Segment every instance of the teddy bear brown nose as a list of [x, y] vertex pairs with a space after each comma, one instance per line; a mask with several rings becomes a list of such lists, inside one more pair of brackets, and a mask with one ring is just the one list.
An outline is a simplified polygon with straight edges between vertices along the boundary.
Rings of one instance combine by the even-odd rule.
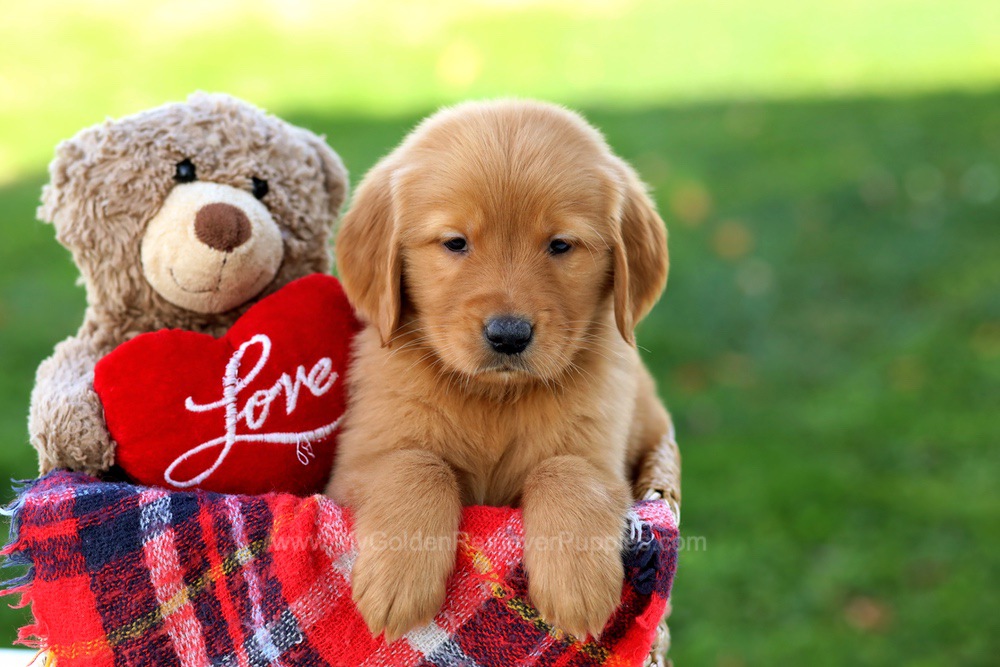
[[198, 239], [209, 247], [228, 253], [246, 242], [251, 236], [251, 224], [244, 212], [237, 207], [226, 203], [212, 203], [204, 206], [197, 212], [195, 219], [195, 232]]

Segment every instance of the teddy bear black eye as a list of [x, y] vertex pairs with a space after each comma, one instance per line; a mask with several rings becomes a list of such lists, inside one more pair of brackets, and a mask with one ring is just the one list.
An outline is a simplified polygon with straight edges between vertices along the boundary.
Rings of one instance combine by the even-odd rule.
[[572, 249], [572, 245], [568, 242], [562, 239], [555, 239], [550, 242], [548, 250], [550, 254], [555, 255], [563, 254]]
[[174, 179], [181, 183], [186, 183], [195, 181], [197, 179], [195, 166], [189, 158], [177, 163], [176, 167]]
[[254, 197], [261, 199], [268, 194], [269, 190], [268, 181], [256, 177], [252, 177], [252, 192]]

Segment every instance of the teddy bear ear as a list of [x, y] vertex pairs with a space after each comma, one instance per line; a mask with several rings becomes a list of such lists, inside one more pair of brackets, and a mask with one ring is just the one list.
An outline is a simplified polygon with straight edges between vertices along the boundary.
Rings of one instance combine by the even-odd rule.
[[71, 188], [72, 174], [76, 165], [80, 164], [85, 156], [85, 151], [79, 136], [63, 141], [57, 146], [55, 156], [49, 166], [49, 182], [43, 187], [41, 199], [41, 203], [36, 212], [38, 219], [43, 222], [60, 226], [61, 214], [65, 209], [72, 198]]
[[331, 222], [339, 217], [341, 208], [347, 196], [349, 187], [348, 173], [339, 155], [329, 146], [324, 137], [315, 134], [307, 130], [300, 130], [306, 141], [318, 156], [323, 175], [324, 184], [328, 197], [328, 206], [332, 217]]

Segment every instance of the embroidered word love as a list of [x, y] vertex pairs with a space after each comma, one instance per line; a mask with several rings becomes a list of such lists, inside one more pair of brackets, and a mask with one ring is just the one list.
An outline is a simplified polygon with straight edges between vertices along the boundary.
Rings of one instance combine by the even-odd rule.
[[[340, 424], [340, 418], [315, 429], [298, 432], [258, 432], [266, 423], [275, 402], [284, 393], [284, 413], [290, 416], [295, 410], [303, 387], [317, 398], [331, 391], [339, 375], [332, 371], [333, 363], [329, 357], [320, 358], [308, 372], [302, 364], [298, 366], [293, 377], [284, 372], [271, 388], [255, 390], [240, 407], [240, 396], [262, 371], [271, 355], [272, 341], [267, 335], [257, 334], [241, 345], [228, 361], [222, 381], [222, 397], [213, 403], [197, 404], [191, 395], [186, 398], [185, 407], [190, 412], [224, 411], [224, 435], [203, 442], [177, 457], [166, 469], [163, 477], [167, 483], [178, 488], [188, 488], [202, 483], [220, 467], [237, 443], [251, 442], [296, 445], [296, 459], [305, 466], [314, 458], [312, 443], [330, 436]], [[200, 453], [219, 447], [219, 453], [208, 468], [187, 480], [175, 479], [174, 474], [178, 467]], [[241, 367], [248, 350], [260, 347], [258, 362], [242, 377]], [[244, 424], [252, 433], [236, 433], [240, 423]]]

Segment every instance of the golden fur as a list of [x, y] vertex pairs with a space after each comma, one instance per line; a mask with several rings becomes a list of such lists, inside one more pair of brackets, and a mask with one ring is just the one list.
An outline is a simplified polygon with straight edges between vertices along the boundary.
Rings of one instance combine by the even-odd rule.
[[[440, 607], [455, 559], [455, 537], [463, 504], [520, 505], [524, 511], [529, 597], [547, 621], [574, 634], [599, 633], [618, 603], [623, 576], [620, 548], [634, 465], [669, 429], [669, 418], [633, 345], [633, 327], [650, 309], [665, 286], [668, 264], [665, 227], [633, 169], [612, 154], [601, 135], [575, 113], [549, 104], [521, 101], [463, 104], [431, 116], [366, 176], [342, 225], [336, 244], [339, 272], [348, 295], [369, 326], [357, 338], [347, 414], [329, 495], [354, 508], [360, 549], [353, 576], [353, 598], [371, 630], [392, 639], [431, 619]], [[500, 355], [483, 341], [484, 322], [497, 315], [516, 315], [532, 321], [535, 338], [521, 355]], [[461, 235], [468, 242], [465, 252], [450, 252], [442, 243]], [[566, 240], [573, 248], [563, 255], [548, 252], [552, 239]], [[407, 536], [404, 548], [392, 549], [385, 536]]]

